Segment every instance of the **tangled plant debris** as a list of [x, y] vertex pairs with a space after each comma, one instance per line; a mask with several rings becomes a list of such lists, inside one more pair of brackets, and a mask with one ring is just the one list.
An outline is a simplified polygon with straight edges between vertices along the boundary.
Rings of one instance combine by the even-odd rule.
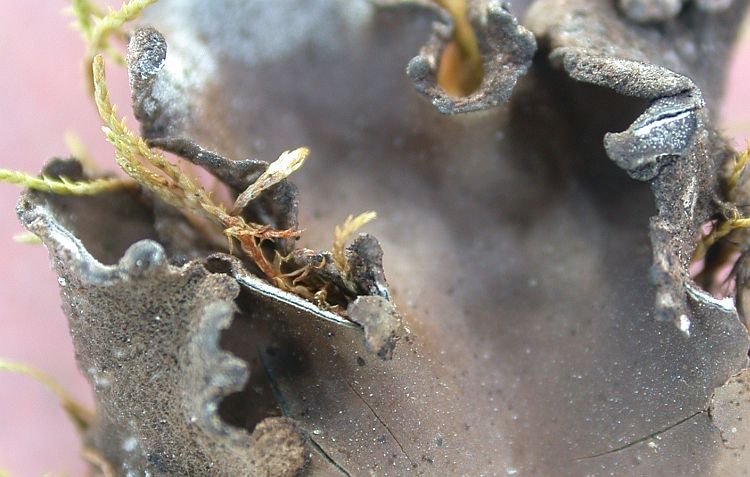
[[[750, 456], [741, 444], [750, 412], [745, 394], [749, 338], [736, 310], [746, 320], [746, 154], [736, 154], [713, 126], [724, 65], [746, 2], [601, 2], [589, 0], [483, 1], [247, 1], [135, 0], [106, 15], [84, 0], [73, 4], [88, 45], [94, 98], [118, 164], [132, 180], [87, 177], [77, 160], [52, 160], [39, 178], [8, 172], [7, 179], [28, 187], [16, 208], [23, 224], [48, 247], [59, 281], [79, 364], [95, 391], [97, 410], [83, 434], [87, 457], [103, 475], [686, 475], [742, 475], [750, 469]], [[103, 58], [126, 59], [139, 135], [126, 128], [108, 97]], [[731, 265], [736, 256], [737, 299], [710, 295], [714, 270]], [[225, 206], [188, 173], [188, 163], [204, 169], [221, 183], [234, 202]], [[108, 41], [142, 10], [123, 57]], [[284, 153], [275, 162], [231, 158], [287, 150], [290, 140], [309, 146]], [[374, 218], [369, 209], [378, 209], [378, 239], [355, 232]], [[703, 273], [693, 279], [689, 266], [701, 258]], [[331, 251], [315, 251], [332, 240]]]

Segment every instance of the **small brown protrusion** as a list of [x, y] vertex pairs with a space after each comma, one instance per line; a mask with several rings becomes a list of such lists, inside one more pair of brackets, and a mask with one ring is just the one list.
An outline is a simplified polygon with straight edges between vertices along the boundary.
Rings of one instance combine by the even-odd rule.
[[271, 417], [263, 420], [255, 428], [251, 436], [251, 457], [254, 468], [253, 475], [260, 477], [294, 477], [300, 475], [308, 463], [310, 455], [307, 448], [307, 438], [297, 423], [292, 419], [284, 417]]

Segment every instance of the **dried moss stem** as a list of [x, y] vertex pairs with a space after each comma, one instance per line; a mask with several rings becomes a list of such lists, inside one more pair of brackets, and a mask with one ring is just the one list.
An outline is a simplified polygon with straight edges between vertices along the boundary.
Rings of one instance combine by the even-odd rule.
[[70, 8], [68, 10], [75, 18], [75, 26], [87, 40], [91, 37], [91, 33], [93, 28], [93, 17], [102, 17], [105, 15], [104, 11], [90, 1], [88, 0], [72, 0]]
[[64, 135], [64, 141], [72, 157], [74, 157], [83, 167], [86, 172], [96, 172], [98, 168], [91, 155], [79, 137], [70, 131], [66, 131]]
[[740, 229], [750, 228], [750, 218], [735, 217], [720, 222], [711, 232], [701, 239], [697, 246], [692, 258], [693, 262], [704, 258], [709, 249], [717, 242], [727, 236], [734, 231]]
[[111, 191], [133, 188], [137, 186], [136, 183], [117, 178], [105, 178], [86, 181], [75, 181], [62, 177], [57, 179], [46, 176], [37, 177], [23, 172], [4, 169], [0, 169], [0, 182], [19, 185], [25, 188], [64, 195], [93, 195]]
[[119, 10], [111, 10], [103, 17], [94, 19], [92, 28], [90, 28], [89, 43], [89, 56], [93, 57], [106, 46], [108, 36], [114, 32], [118, 32], [123, 24], [136, 18], [142, 13], [144, 9], [158, 1], [156, 0], [130, 0], [122, 5]]
[[94, 448], [90, 447], [84, 447], [81, 452], [81, 455], [83, 459], [96, 468], [102, 477], [116, 477], [117, 475], [112, 465], [101, 452]]
[[278, 159], [270, 164], [257, 180], [238, 196], [232, 209], [232, 214], [239, 214], [249, 203], [260, 195], [263, 191], [285, 179], [302, 166], [309, 152], [308, 148], [299, 148], [293, 151], [286, 151], [282, 153]]
[[454, 24], [454, 37], [466, 58], [475, 61], [481, 61], [481, 57], [475, 32], [470, 22], [468, 14], [468, 6], [465, 0], [434, 0], [441, 6], [447, 10], [453, 18]]
[[156, 193], [162, 200], [183, 210], [187, 208], [195, 212], [202, 212], [213, 218], [222, 217], [226, 213], [211, 200], [206, 191], [181, 171], [179, 167], [171, 163], [159, 152], [151, 149], [142, 138], [132, 133], [122, 120], [118, 119], [116, 109], [111, 101], [107, 87], [103, 59], [100, 54], [93, 60], [94, 97], [97, 109], [104, 124], [103, 130], [108, 141], [114, 146], [116, 163], [135, 181]]

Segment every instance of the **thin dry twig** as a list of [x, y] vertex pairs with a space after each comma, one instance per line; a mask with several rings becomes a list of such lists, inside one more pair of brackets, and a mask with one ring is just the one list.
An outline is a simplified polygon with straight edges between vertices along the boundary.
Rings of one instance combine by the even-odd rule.
[[748, 164], [748, 160], [750, 160], [750, 144], [747, 149], [736, 156], [734, 162], [732, 172], [727, 180], [726, 187], [726, 198], [731, 202], [735, 200], [741, 177]]
[[83, 167], [87, 173], [94, 173], [98, 171], [98, 167], [91, 155], [79, 137], [70, 131], [66, 131], [64, 135], [64, 141], [72, 157], [76, 159]]

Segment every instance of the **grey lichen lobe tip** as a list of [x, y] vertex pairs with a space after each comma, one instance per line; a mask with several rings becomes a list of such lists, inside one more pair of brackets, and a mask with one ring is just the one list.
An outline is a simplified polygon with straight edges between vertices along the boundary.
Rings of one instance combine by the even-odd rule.
[[128, 47], [127, 62], [131, 89], [142, 89], [144, 82], [152, 81], [164, 66], [167, 53], [167, 45], [163, 36], [159, 31], [152, 27], [144, 27], [136, 30], [130, 40]]
[[142, 240], [132, 245], [126, 252], [120, 262], [119, 267], [125, 271], [130, 277], [134, 278], [143, 277], [150, 274], [158, 273], [166, 268], [167, 264], [167, 257], [164, 249], [158, 242], [151, 240]]
[[566, 72], [575, 80], [609, 88], [623, 95], [651, 99], [655, 99], [675, 95], [696, 89], [694, 83], [688, 78], [659, 65], [619, 57], [586, 48], [562, 46], [554, 49], [550, 55], [550, 61], [554, 64], [562, 65]]
[[167, 56], [167, 44], [163, 35], [153, 27], [143, 27], [136, 30], [132, 36], [128, 46], [127, 63], [134, 115], [141, 125], [141, 133], [146, 138], [174, 136], [183, 132], [190, 119], [191, 105], [184, 77], [170, 73]]
[[383, 251], [377, 239], [373, 236], [369, 234], [360, 234], [347, 249], [347, 259], [349, 266], [349, 276], [351, 280], [357, 288], [358, 293], [362, 295], [375, 295], [390, 300], [390, 292], [386, 280], [383, 265]]
[[666, 160], [686, 156], [695, 143], [696, 135], [702, 124], [701, 114], [702, 102], [699, 95], [686, 94], [678, 96], [661, 98], [655, 101], [626, 131], [618, 133], [606, 133], [604, 140], [605, 148], [609, 157], [636, 179], [649, 180], [655, 177]]

